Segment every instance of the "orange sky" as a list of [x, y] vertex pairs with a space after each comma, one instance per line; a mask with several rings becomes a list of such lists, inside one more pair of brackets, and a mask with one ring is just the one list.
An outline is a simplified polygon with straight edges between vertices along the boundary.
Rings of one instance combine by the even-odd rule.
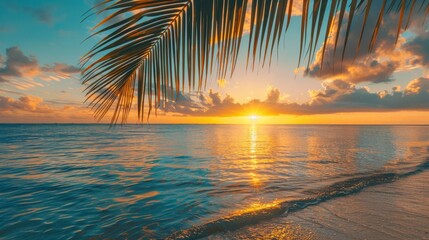
[[[145, 118], [144, 123], [155, 124], [414, 124], [418, 125], [425, 124], [429, 124], [429, 112], [425, 111], [410, 111], [388, 112], [360, 112], [307, 115], [290, 115], [264, 116], [255, 112], [251, 114], [238, 117], [219, 117], [175, 116], [170, 113], [166, 113], [159, 111], [157, 115], [151, 114], [148, 122]], [[73, 106], [60, 109], [51, 109], [44, 113], [40, 113], [21, 111], [2, 113], [0, 123], [109, 123], [109, 117], [99, 122], [94, 119], [91, 111], [84, 107], [74, 108]], [[136, 114], [132, 113], [129, 118], [127, 123], [131, 124], [142, 123], [137, 119]]]

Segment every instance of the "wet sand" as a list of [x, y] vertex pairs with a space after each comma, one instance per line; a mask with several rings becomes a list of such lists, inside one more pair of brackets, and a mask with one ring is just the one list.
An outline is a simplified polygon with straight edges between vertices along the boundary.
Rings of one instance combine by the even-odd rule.
[[429, 171], [424, 171], [418, 174], [397, 180], [395, 182], [369, 187], [358, 193], [330, 200], [289, 214], [255, 225], [245, 227], [233, 232], [211, 236], [207, 239], [331, 239], [335, 240], [348, 239], [429, 239]]

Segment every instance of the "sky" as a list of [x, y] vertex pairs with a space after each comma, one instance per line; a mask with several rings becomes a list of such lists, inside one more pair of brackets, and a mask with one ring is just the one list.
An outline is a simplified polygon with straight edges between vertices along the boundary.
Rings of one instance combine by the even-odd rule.
[[[344, 61], [336, 61], [332, 65], [326, 60], [321, 71], [321, 42], [315, 58], [310, 60], [309, 68], [298, 66], [300, 18], [293, 16], [290, 28], [281, 41], [281, 46], [273, 57], [273, 64], [269, 67], [258, 67], [253, 71], [246, 70], [246, 53], [242, 51], [235, 74], [227, 79], [210, 78], [203, 92], [182, 92], [176, 101], [150, 116], [148, 123], [205, 123], [228, 124], [254, 123], [273, 124], [429, 124], [429, 24], [417, 13], [407, 31], [403, 31], [396, 45], [395, 40], [398, 15], [390, 12], [385, 18], [373, 53], [369, 55], [364, 51], [355, 52], [360, 29], [352, 27]], [[85, 100], [85, 87], [81, 82], [79, 59], [100, 39], [95, 37], [85, 40], [91, 33], [91, 28], [101, 19], [94, 17], [83, 21], [82, 15], [93, 6], [96, 0], [46, 0], [42, 1], [17, 0], [0, 2], [0, 123], [98, 123]], [[328, 38], [325, 58], [334, 59], [332, 38]], [[127, 123], [137, 123], [137, 111], [132, 111]], [[376, 14], [371, 14], [369, 22], [376, 22]], [[357, 14], [355, 22], [363, 21], [363, 17]], [[300, 15], [299, 6], [295, 7], [294, 15]], [[340, 29], [340, 38], [345, 36], [344, 28]], [[107, 117], [100, 122], [110, 122]]]

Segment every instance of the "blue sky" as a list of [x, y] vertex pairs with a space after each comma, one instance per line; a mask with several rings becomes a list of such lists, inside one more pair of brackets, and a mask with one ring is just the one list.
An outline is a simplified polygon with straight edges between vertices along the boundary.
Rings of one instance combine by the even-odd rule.
[[80, 44], [88, 35], [88, 24], [85, 23], [81, 24], [81, 15], [91, 7], [87, 1], [65, 0], [61, 1], [49, 0], [40, 1], [22, 0], [17, 1], [4, 1], [0, 2], [1, 11], [0, 20], [1, 38], [0, 47], [4, 49], [13, 46], [18, 46], [26, 53], [37, 56], [40, 60], [40, 62], [45, 64], [55, 62], [65, 62], [73, 64], [78, 64], [80, 56], [87, 51], [90, 45], [95, 44], [91, 40], [84, 44]]

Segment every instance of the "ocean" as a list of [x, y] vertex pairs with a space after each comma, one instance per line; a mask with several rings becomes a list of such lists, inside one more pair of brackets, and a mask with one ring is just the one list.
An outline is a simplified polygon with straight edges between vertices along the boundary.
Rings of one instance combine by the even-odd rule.
[[[426, 229], [429, 225], [429, 174], [429, 126], [368, 126], [334, 125], [126, 125], [111, 128], [107, 125], [39, 124], [1, 124], [0, 132], [0, 239], [197, 239], [202, 238], [217, 239], [361, 239], [377, 235], [376, 239], [424, 239], [429, 237]], [[381, 232], [378, 224], [391, 221], [395, 228], [387, 226]]]

